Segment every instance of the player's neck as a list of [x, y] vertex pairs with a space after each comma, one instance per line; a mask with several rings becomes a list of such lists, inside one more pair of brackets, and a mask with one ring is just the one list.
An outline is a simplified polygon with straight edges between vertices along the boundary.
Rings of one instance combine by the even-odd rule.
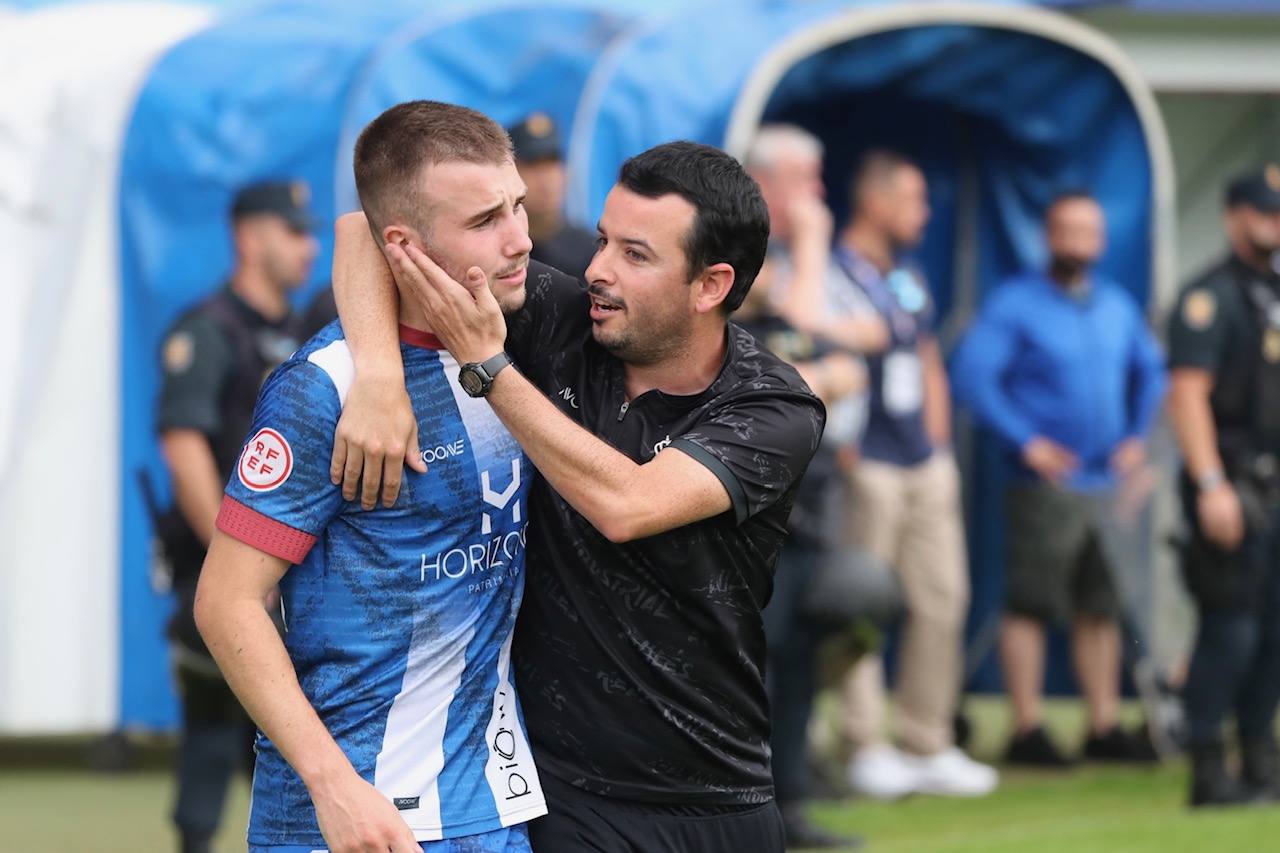
[[231, 290], [249, 306], [270, 321], [276, 322], [288, 315], [289, 306], [285, 291], [273, 283], [258, 270], [241, 266], [233, 275], [231, 281]]
[[707, 330], [695, 333], [686, 345], [672, 352], [660, 361], [644, 365], [624, 363], [625, 382], [628, 399], [633, 399], [651, 390], [657, 390], [676, 396], [690, 396], [702, 393], [714, 382], [723, 367], [728, 339], [722, 325], [717, 333]]
[[399, 300], [398, 321], [401, 325], [434, 335], [434, 328], [426, 313], [414, 298], [406, 298], [402, 293]]
[[866, 223], [855, 220], [846, 227], [841, 236], [841, 244], [855, 252], [874, 266], [883, 274], [892, 270], [895, 264], [893, 248], [888, 238], [878, 229]]

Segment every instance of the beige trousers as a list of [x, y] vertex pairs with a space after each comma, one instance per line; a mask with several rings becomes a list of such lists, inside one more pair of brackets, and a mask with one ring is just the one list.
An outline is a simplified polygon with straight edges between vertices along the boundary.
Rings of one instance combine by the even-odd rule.
[[[894, 712], [895, 739], [909, 752], [929, 756], [953, 745], [953, 717], [962, 680], [964, 623], [969, 603], [969, 586], [957, 466], [950, 452], [937, 452], [927, 461], [911, 468], [861, 459], [851, 474], [851, 540], [893, 566], [899, 574], [908, 608], [900, 636]], [[855, 749], [885, 742], [886, 707], [883, 666], [880, 655], [867, 655], [851, 669], [844, 683], [844, 716], [846, 733]]]

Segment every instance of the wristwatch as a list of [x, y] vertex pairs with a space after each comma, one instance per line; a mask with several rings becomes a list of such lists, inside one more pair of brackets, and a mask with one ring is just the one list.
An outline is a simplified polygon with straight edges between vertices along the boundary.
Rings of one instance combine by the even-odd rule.
[[459, 382], [464, 391], [473, 398], [485, 397], [490, 390], [497, 375], [506, 367], [512, 363], [510, 357], [503, 351], [480, 363], [469, 363], [462, 365], [459, 371]]
[[1224, 472], [1220, 469], [1214, 469], [1203, 474], [1197, 478], [1196, 483], [1199, 492], [1203, 493], [1211, 491], [1226, 482]]

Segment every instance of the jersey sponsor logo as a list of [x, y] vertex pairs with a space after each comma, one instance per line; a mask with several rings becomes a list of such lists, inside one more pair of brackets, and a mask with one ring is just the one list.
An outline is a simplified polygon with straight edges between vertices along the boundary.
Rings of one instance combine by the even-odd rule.
[[245, 487], [256, 492], [264, 492], [274, 490], [283, 484], [291, 474], [293, 466], [293, 455], [287, 440], [275, 429], [261, 428], [244, 447], [237, 468], [238, 477]]
[[1199, 331], [1207, 329], [1213, 322], [1217, 310], [1216, 297], [1209, 290], [1198, 290], [1189, 294], [1184, 302], [1182, 310], [1183, 318], [1189, 328]]
[[[511, 459], [511, 479], [506, 489], [501, 492], [497, 492], [492, 488], [490, 473], [487, 469], [481, 472], [482, 497], [485, 503], [501, 512], [505, 510], [520, 487], [521, 477], [519, 458]], [[493, 519], [490, 513], [486, 511], [483, 516], [482, 523], [482, 533], [486, 535], [492, 533]], [[518, 525], [521, 521], [521, 503], [517, 500], [512, 508], [512, 522]]]
[[460, 456], [465, 453], [465, 438], [459, 438], [449, 443], [423, 449], [420, 454], [423, 462], [429, 464], [436, 462], [441, 462], [449, 458]]
[[393, 798], [393, 804], [397, 810], [413, 810], [419, 808], [420, 800], [419, 796], [413, 797], [399, 797]]
[[[455, 580], [466, 576], [487, 573], [511, 564], [524, 549], [527, 542], [527, 524], [517, 529], [432, 555], [421, 554], [420, 582], [431, 580], [439, 581], [443, 578]], [[483, 579], [472, 584], [469, 591], [477, 592], [492, 588], [504, 578], [494, 574], [493, 580]]]
[[670, 446], [672, 442], [671, 436], [667, 435], [665, 438], [657, 442], [653, 447], [653, 452], [654, 456], [658, 455], [663, 450]]
[[566, 387], [561, 389], [558, 395], [559, 397], [569, 403], [574, 410], [579, 409], [579, 405], [576, 399], [576, 396], [572, 389]]
[[491, 722], [490, 745], [493, 758], [500, 762], [497, 768], [500, 772], [506, 774], [506, 791], [503, 797], [505, 801], [515, 800], [532, 793], [530, 783], [524, 774], [529, 771], [523, 766], [524, 756], [520, 754], [519, 742], [513, 727], [515, 718], [514, 709], [507, 706], [511, 697], [508, 691], [500, 688], [497, 693], [497, 711], [496, 728]]

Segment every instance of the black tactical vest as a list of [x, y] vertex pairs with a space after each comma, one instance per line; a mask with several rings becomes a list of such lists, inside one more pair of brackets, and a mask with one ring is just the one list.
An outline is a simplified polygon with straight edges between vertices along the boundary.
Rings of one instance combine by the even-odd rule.
[[231, 475], [252, 425], [253, 413], [259, 391], [267, 375], [287, 358], [299, 346], [290, 323], [283, 327], [254, 323], [229, 290], [222, 290], [204, 305], [205, 311], [223, 333], [233, 353], [234, 366], [223, 387], [219, 403], [223, 417], [221, 431], [210, 439], [220, 477], [225, 480]]
[[1269, 281], [1255, 279], [1246, 285], [1256, 338], [1251, 341], [1253, 348], [1254, 390], [1252, 403], [1254, 452], [1280, 453], [1280, 281], [1274, 277]]
[[1261, 454], [1280, 452], [1280, 279], [1262, 277], [1238, 262], [1232, 262], [1222, 271], [1232, 279], [1232, 286], [1248, 318], [1238, 350], [1239, 358], [1224, 363], [1217, 373], [1211, 402], [1218, 428], [1218, 444], [1225, 463], [1231, 470]]

